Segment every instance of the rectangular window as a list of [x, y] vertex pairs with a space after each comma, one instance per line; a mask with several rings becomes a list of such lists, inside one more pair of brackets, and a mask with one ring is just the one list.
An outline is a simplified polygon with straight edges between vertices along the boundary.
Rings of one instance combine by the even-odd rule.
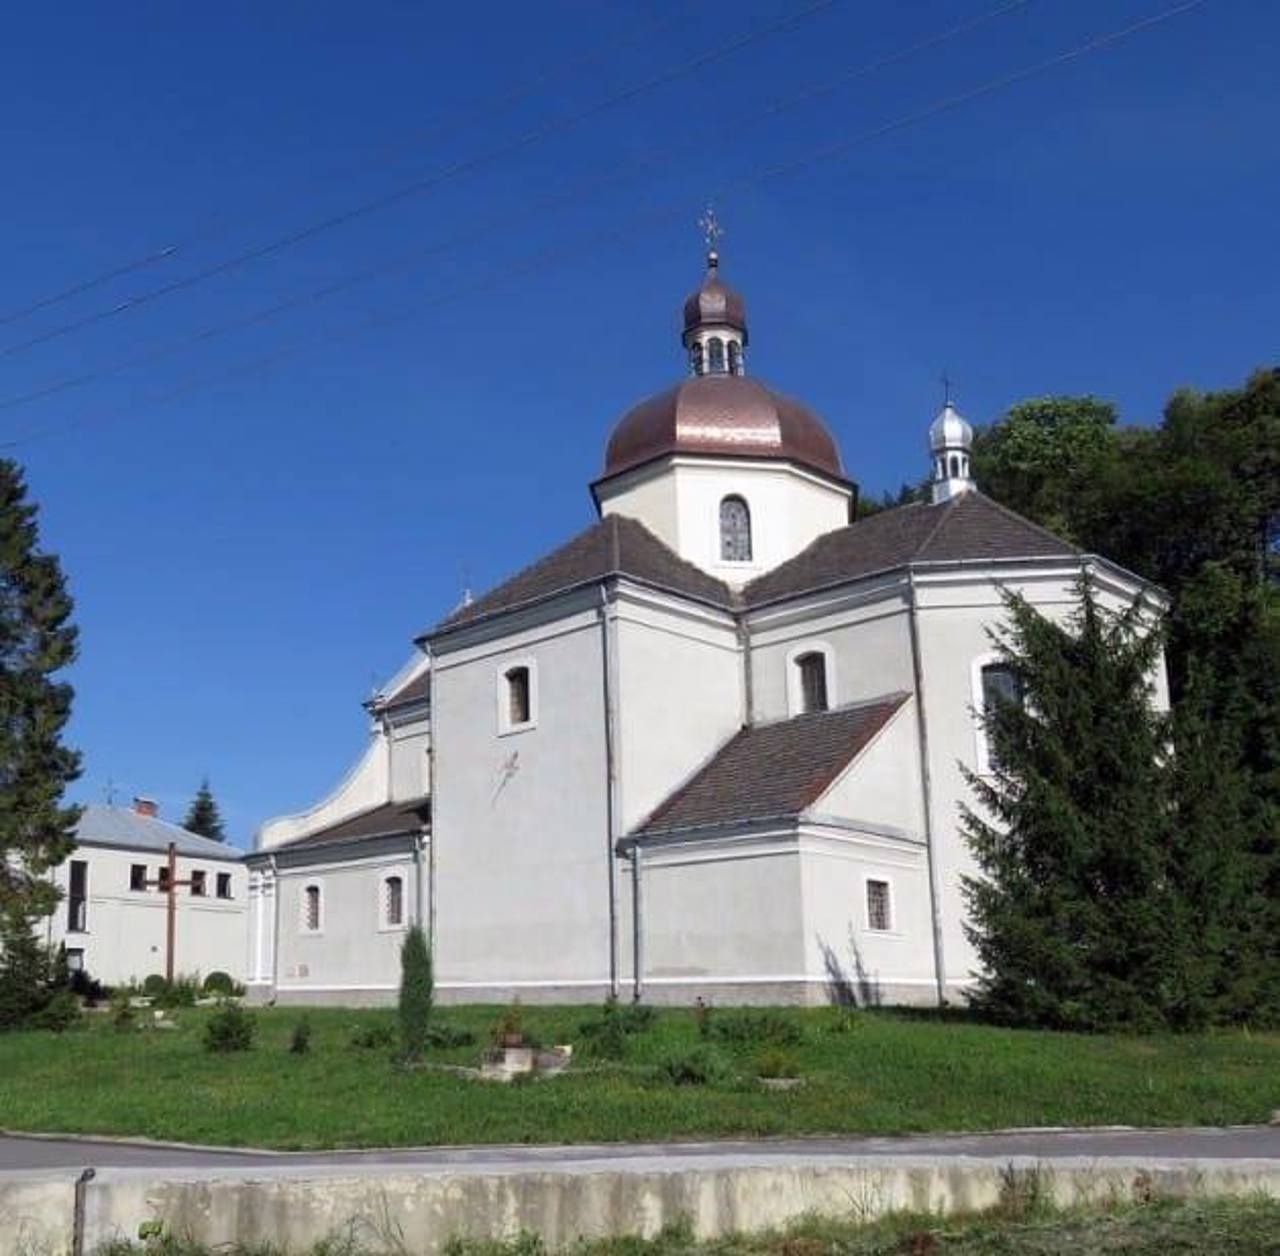
[[130, 869], [130, 890], [144, 892], [147, 888], [147, 865], [133, 864]]
[[313, 932], [318, 932], [321, 926], [321, 892], [318, 886], [312, 885], [305, 888], [303, 902], [303, 926], [306, 931]]
[[163, 893], [168, 891], [169, 885], [169, 870], [167, 864], [157, 868], [156, 880], [158, 889]]
[[192, 897], [202, 897], [206, 896], [206, 874], [204, 870], [193, 870], [191, 873], [190, 884], [190, 889]]
[[403, 897], [403, 879], [398, 876], [387, 877], [384, 883], [385, 901], [385, 924], [389, 927], [400, 927], [403, 923], [404, 904]]
[[232, 878], [230, 873], [224, 872], [219, 872], [216, 877], [216, 894], [219, 899], [232, 899]]
[[889, 931], [892, 926], [890, 906], [890, 887], [887, 881], [869, 879], [866, 883], [867, 911], [868, 929], [879, 931]]
[[514, 726], [529, 723], [531, 716], [530, 687], [530, 676], [528, 667], [516, 667], [507, 672], [508, 694], [508, 717], [510, 725]]
[[84, 932], [87, 927], [87, 887], [88, 865], [85, 860], [71, 860], [69, 867], [69, 879], [67, 932]]
[[822, 712], [828, 710], [828, 700], [825, 656], [819, 652], [812, 652], [801, 656], [797, 661], [800, 671], [802, 704], [804, 713]]

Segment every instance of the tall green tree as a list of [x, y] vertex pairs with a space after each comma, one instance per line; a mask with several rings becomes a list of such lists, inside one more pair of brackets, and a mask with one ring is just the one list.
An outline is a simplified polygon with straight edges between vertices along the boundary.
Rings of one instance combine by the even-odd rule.
[[0, 459], [0, 925], [8, 933], [29, 927], [33, 918], [52, 913], [58, 896], [47, 875], [74, 849], [73, 832], [79, 808], [63, 805], [64, 790], [80, 773], [80, 756], [63, 744], [62, 735], [71, 710], [72, 688], [55, 678], [76, 656], [77, 632], [71, 621], [73, 607], [57, 557], [39, 550], [36, 506], [28, 500], [25, 482], [16, 463]]
[[1004, 1023], [1091, 1030], [1127, 1027], [1154, 1028], [1193, 1015], [1178, 1011], [1185, 939], [1175, 927], [1169, 873], [1175, 820], [1168, 773], [1168, 722], [1152, 702], [1152, 676], [1162, 643], [1149, 608], [1140, 601], [1118, 614], [1101, 607], [1088, 580], [1081, 580], [1078, 613], [1065, 625], [1045, 618], [1017, 595], [1006, 596], [1008, 627], [993, 636], [1000, 657], [1016, 676], [1021, 699], [998, 702], [984, 717], [994, 751], [991, 775], [967, 774], [978, 805], [962, 809], [962, 825], [982, 875], [964, 881], [971, 921], [967, 929], [984, 967], [973, 1000], [983, 1012]]
[[411, 1062], [421, 1060], [428, 1046], [430, 1021], [434, 999], [434, 983], [432, 959], [428, 943], [421, 927], [415, 924], [408, 930], [401, 951], [401, 980], [398, 1004], [402, 1055], [404, 1059]]
[[219, 808], [210, 788], [209, 781], [205, 777], [190, 805], [182, 826], [191, 832], [219, 842], [225, 842], [226, 836]]

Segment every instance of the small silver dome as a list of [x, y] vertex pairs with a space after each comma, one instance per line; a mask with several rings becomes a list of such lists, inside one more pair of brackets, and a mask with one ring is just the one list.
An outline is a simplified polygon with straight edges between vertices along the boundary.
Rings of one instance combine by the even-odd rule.
[[947, 401], [931, 425], [929, 431], [929, 442], [931, 451], [935, 453], [953, 449], [967, 449], [971, 446], [973, 438], [973, 428], [960, 414], [951, 402]]

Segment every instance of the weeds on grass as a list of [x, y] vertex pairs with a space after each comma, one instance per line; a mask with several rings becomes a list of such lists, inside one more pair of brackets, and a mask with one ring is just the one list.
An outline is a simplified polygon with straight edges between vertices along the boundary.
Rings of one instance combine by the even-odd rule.
[[294, 1024], [290, 1040], [289, 1053], [296, 1055], [302, 1055], [310, 1052], [311, 1026], [309, 1021], [305, 1016]]
[[255, 1018], [237, 1003], [227, 1002], [218, 1008], [209, 1019], [205, 1027], [204, 1044], [206, 1051], [213, 1053], [222, 1053], [246, 1051], [251, 1049], [256, 1030]]
[[805, 1036], [799, 1024], [779, 1013], [770, 1011], [736, 1011], [719, 1014], [709, 1022], [709, 1032], [703, 1036], [733, 1045], [768, 1045], [782, 1047], [796, 1047], [804, 1044]]
[[731, 1073], [724, 1059], [712, 1048], [703, 1045], [681, 1053], [669, 1056], [660, 1062], [655, 1071], [656, 1080], [662, 1083], [679, 1086], [706, 1085], [722, 1083], [730, 1079]]

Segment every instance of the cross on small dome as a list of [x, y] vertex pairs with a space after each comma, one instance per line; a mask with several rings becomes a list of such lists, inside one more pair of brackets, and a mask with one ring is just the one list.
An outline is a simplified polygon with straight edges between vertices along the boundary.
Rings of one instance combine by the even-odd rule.
[[929, 427], [929, 443], [933, 468], [932, 500], [936, 503], [948, 500], [974, 488], [970, 466], [970, 457], [973, 438], [973, 428], [958, 411], [950, 398], [948, 384], [948, 394], [943, 406]]

